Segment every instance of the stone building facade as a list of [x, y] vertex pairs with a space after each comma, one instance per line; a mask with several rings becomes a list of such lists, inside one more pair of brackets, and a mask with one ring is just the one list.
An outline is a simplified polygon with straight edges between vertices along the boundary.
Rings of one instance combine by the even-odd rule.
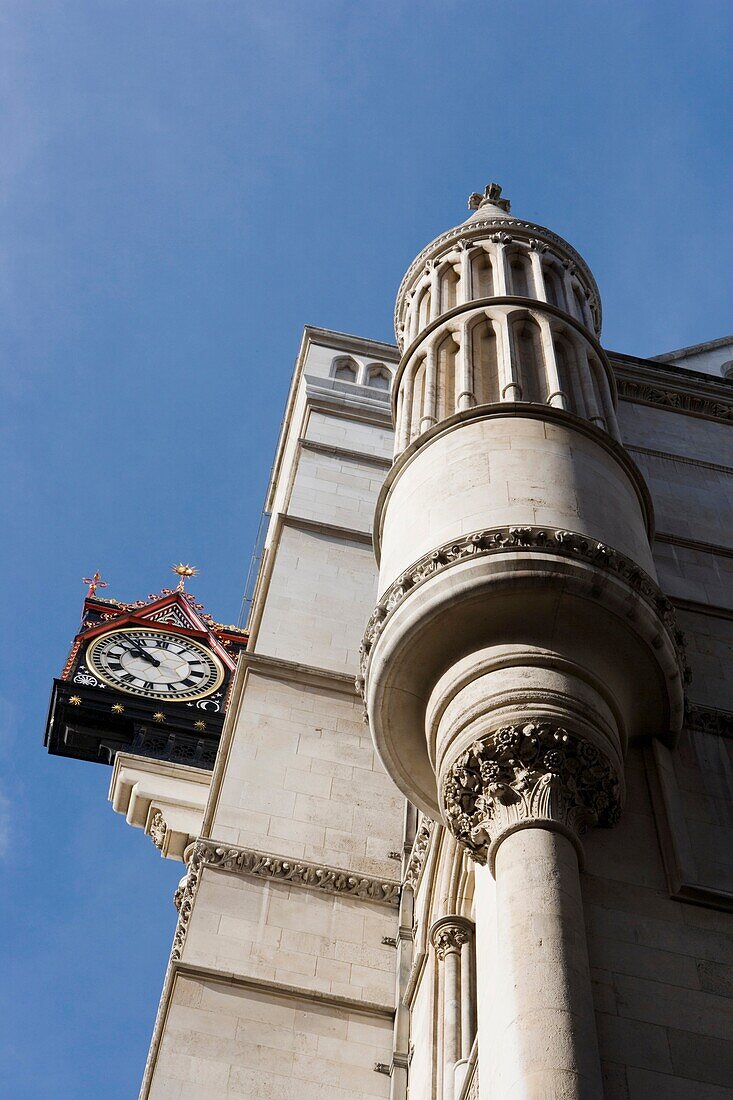
[[471, 217], [427, 246], [411, 266], [396, 297], [397, 347], [310, 327], [304, 331], [265, 505], [269, 522], [243, 651], [208, 793], [198, 772], [186, 800], [186, 767], [171, 775], [168, 805], [188, 812], [187, 872], [178, 894], [179, 919], [141, 1094], [147, 1100], [222, 1098], [448, 1100], [531, 1098], [718, 1100], [733, 1096], [733, 382], [733, 338], [643, 360], [602, 347], [600, 293], [583, 258], [555, 233], [513, 216], [498, 187], [470, 197]]

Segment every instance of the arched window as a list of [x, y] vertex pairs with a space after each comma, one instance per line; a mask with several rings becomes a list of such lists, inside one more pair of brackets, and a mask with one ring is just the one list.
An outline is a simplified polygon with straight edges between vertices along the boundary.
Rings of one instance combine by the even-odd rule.
[[457, 292], [459, 280], [459, 271], [451, 265], [443, 269], [440, 278], [440, 308], [441, 312], [445, 312], [453, 308], [457, 305]]
[[417, 307], [418, 313], [418, 331], [420, 331], [428, 325], [430, 317], [430, 290], [429, 286], [425, 286], [419, 294]]
[[475, 256], [472, 263], [473, 298], [485, 298], [494, 296], [494, 285], [492, 261], [488, 252], [482, 249]]
[[501, 396], [498, 372], [497, 341], [493, 325], [484, 317], [473, 326], [470, 332], [474, 399], [477, 405], [499, 402]]
[[556, 267], [552, 264], [548, 264], [543, 267], [543, 272], [547, 301], [556, 307], [562, 309], [566, 309], [565, 298], [563, 290], [562, 279]]
[[405, 414], [410, 415], [410, 440], [415, 439], [420, 433], [420, 423], [423, 413], [423, 408], [425, 393], [425, 383], [426, 365], [424, 357], [415, 367], [414, 379], [412, 395], [412, 410], [405, 410]]
[[555, 335], [553, 343], [561, 391], [565, 394], [570, 410], [580, 416], [591, 417], [592, 411], [586, 408], [580, 376], [580, 369], [577, 352], [572, 341], [561, 335]]
[[582, 324], [587, 324], [590, 316], [589, 311], [586, 310], [581, 289], [577, 284], [573, 283], [573, 298], [574, 312], [577, 318]]
[[456, 370], [457, 346], [453, 339], [452, 335], [448, 334], [443, 340], [437, 350], [437, 392], [438, 406], [437, 419], [440, 420], [450, 416], [457, 410], [457, 375]]
[[514, 252], [509, 257], [509, 270], [511, 293], [516, 296], [529, 297], [533, 296], [533, 285], [530, 262], [528, 256], [521, 252]]
[[357, 381], [358, 373], [358, 367], [354, 360], [348, 357], [341, 357], [333, 361], [332, 368], [332, 376], [339, 381], [354, 383]]
[[539, 327], [531, 318], [519, 318], [512, 323], [512, 334], [518, 378], [521, 389], [521, 400], [533, 402], [544, 403], [548, 395]]
[[391, 387], [391, 373], [385, 366], [378, 364], [376, 365], [370, 365], [367, 369], [367, 379], [366, 383], [368, 387], [385, 391], [389, 391]]

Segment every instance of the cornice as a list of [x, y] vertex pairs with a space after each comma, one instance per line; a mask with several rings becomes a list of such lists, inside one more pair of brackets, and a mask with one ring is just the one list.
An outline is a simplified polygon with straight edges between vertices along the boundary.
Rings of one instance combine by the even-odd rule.
[[282, 513], [281, 518], [282, 527], [323, 534], [345, 541], [357, 542], [368, 546], [372, 545], [372, 532], [356, 528], [345, 527], [287, 513]]
[[331, 457], [373, 466], [386, 471], [392, 466], [392, 458], [324, 443], [300, 436], [298, 442], [302, 449]]

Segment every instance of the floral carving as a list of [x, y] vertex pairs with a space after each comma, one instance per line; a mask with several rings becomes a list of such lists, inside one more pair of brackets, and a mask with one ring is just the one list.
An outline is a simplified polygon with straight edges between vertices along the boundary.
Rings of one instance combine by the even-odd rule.
[[503, 833], [521, 823], [534, 820], [554, 821], [580, 836], [591, 825], [614, 826], [620, 817], [620, 790], [618, 776], [609, 762], [592, 743], [552, 723], [537, 719], [520, 726], [502, 727], [484, 740], [475, 742], [457, 760], [443, 781], [442, 798], [446, 823], [456, 838], [478, 862], [485, 863], [489, 848]]
[[178, 907], [179, 914], [170, 957], [171, 962], [179, 961], [181, 957], [193, 908], [194, 901], [199, 886], [203, 863], [202, 855], [197, 844], [194, 849], [182, 893], [180, 884], [175, 894], [181, 898]]
[[275, 879], [334, 893], [340, 893], [397, 907], [399, 901], [400, 884], [354, 873], [339, 869], [298, 860], [289, 860], [245, 848], [218, 846], [213, 841], [199, 840], [196, 850], [204, 864], [221, 870], [241, 874]]
[[449, 953], [454, 952], [459, 953], [464, 945], [470, 942], [470, 935], [468, 929], [462, 924], [445, 923], [438, 926], [433, 932], [432, 941], [439, 959], [443, 961]]
[[565, 530], [550, 530], [530, 526], [495, 528], [471, 533], [440, 547], [421, 558], [395, 580], [385, 592], [368, 620], [360, 650], [360, 668], [355, 687], [365, 698], [365, 680], [371, 652], [384, 627], [386, 620], [412, 590], [438, 572], [468, 558], [519, 548], [581, 560], [619, 576], [646, 602], [651, 605], [668, 631], [677, 652], [685, 683], [689, 682], [690, 676], [684, 650], [684, 634], [678, 629], [673, 606], [652, 578], [633, 561], [607, 545], [577, 533]]
[[710, 397], [702, 397], [697, 394], [667, 389], [628, 379], [618, 378], [617, 383], [619, 397], [626, 400], [635, 401], [677, 409], [683, 412], [690, 412], [728, 422], [733, 421], [733, 404]]
[[722, 736], [733, 737], [733, 712], [710, 708], [689, 706], [686, 714], [685, 725], [689, 731], [718, 735]]
[[423, 818], [415, 838], [405, 874], [405, 885], [414, 891], [419, 880], [430, 843], [434, 825], [431, 820]]
[[162, 812], [157, 810], [152, 819], [149, 834], [155, 846], [162, 851], [167, 831], [167, 827]]

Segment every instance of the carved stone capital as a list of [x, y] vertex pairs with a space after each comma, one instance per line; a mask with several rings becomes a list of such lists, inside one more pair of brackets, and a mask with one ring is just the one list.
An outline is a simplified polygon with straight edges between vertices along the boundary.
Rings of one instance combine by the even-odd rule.
[[462, 947], [470, 942], [473, 932], [473, 923], [466, 918], [456, 915], [450, 915], [441, 918], [432, 925], [430, 932], [431, 941], [439, 959], [443, 962], [449, 953], [461, 954]]
[[493, 855], [501, 840], [512, 831], [534, 825], [555, 828], [575, 839], [593, 825], [612, 826], [619, 820], [621, 799], [619, 779], [612, 765], [591, 742], [547, 721], [536, 719], [525, 724], [502, 727], [461, 754], [445, 777], [442, 788], [442, 803], [448, 828], [478, 863], [493, 862]]

